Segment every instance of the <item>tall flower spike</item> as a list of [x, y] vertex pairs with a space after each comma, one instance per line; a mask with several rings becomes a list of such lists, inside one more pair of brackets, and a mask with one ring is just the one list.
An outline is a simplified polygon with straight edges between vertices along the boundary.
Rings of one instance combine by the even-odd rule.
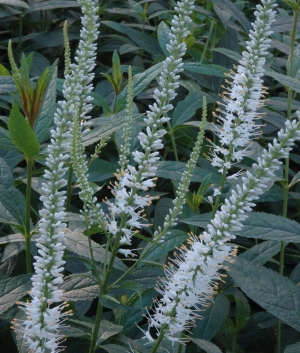
[[221, 115], [217, 115], [218, 120], [223, 126], [215, 132], [219, 138], [220, 146], [213, 144], [212, 159], [212, 165], [217, 167], [222, 174], [224, 168], [228, 170], [234, 162], [242, 160], [243, 157], [249, 154], [247, 150], [252, 138], [260, 134], [260, 126], [254, 124], [258, 116], [257, 109], [263, 105], [262, 97], [264, 93], [262, 77], [264, 73], [263, 65], [265, 64], [265, 58], [270, 40], [268, 37], [273, 33], [270, 29], [271, 24], [275, 19], [276, 11], [273, 10], [277, 5], [274, 0], [262, 0], [262, 5], [257, 5], [257, 11], [255, 11], [256, 21], [252, 24], [253, 30], [250, 30], [249, 36], [251, 40], [247, 42], [246, 50], [242, 53], [242, 59], [237, 68], [237, 73], [228, 75], [233, 80], [228, 90], [223, 96], [223, 102], [224, 110], [220, 110]]
[[147, 195], [143, 196], [138, 195], [138, 192], [147, 190], [155, 185], [156, 175], [157, 168], [153, 165], [159, 160], [159, 150], [163, 148], [162, 138], [166, 132], [162, 125], [170, 119], [167, 114], [173, 107], [170, 102], [174, 99], [176, 95], [175, 90], [179, 85], [178, 81], [180, 77], [178, 74], [183, 71], [183, 67], [182, 58], [186, 51], [186, 46], [184, 42], [185, 37], [189, 34], [188, 26], [191, 22], [190, 17], [193, 7], [194, 0], [183, 0], [179, 2], [175, 8], [176, 14], [172, 20], [171, 32], [169, 35], [170, 42], [167, 46], [170, 55], [164, 60], [162, 72], [158, 80], [160, 89], [155, 89], [154, 94], [155, 103], [149, 107], [150, 109], [147, 113], [147, 118], [143, 119], [147, 125], [145, 132], [140, 132], [138, 136], [143, 152], [135, 151], [132, 153], [134, 161], [137, 163], [137, 168], [129, 165], [118, 177], [119, 182], [114, 185], [112, 192], [115, 197], [115, 203], [108, 202], [112, 216], [108, 224], [109, 230], [116, 221], [115, 216], [120, 217], [128, 217], [124, 228], [120, 229], [114, 226], [115, 234], [121, 230], [124, 234], [120, 244], [130, 244], [132, 232], [128, 231], [133, 225], [138, 228], [141, 228], [140, 215], [136, 210], [150, 204], [153, 198]]
[[243, 178], [243, 186], [238, 186], [234, 190], [208, 226], [207, 230], [198, 237], [192, 236], [190, 240], [190, 248], [181, 247], [180, 251], [165, 270], [166, 278], [161, 281], [159, 291], [163, 297], [155, 305], [155, 314], [148, 317], [150, 325], [165, 332], [165, 337], [174, 342], [178, 334], [192, 325], [194, 319], [199, 317], [196, 310], [208, 304], [216, 290], [218, 281], [222, 279], [219, 269], [226, 268], [222, 263], [226, 260], [232, 261], [232, 257], [236, 254], [236, 249], [227, 243], [236, 237], [231, 233], [242, 228], [242, 223], [247, 217], [246, 212], [250, 212], [255, 205], [253, 201], [257, 200], [267, 187], [267, 182], [281, 164], [279, 159], [287, 157], [295, 141], [300, 139], [300, 121], [286, 121], [286, 130], [279, 130], [278, 139], [274, 139], [273, 144], [269, 144], [268, 150], [264, 150], [257, 164], [253, 165], [254, 174], [247, 172]]
[[[60, 345], [64, 337], [59, 334], [61, 325], [60, 321], [69, 313], [61, 311], [67, 306], [64, 304], [53, 306], [62, 301], [63, 292], [58, 287], [63, 281], [62, 271], [65, 262], [62, 258], [65, 249], [63, 228], [67, 225], [63, 222], [65, 215], [65, 191], [58, 191], [67, 184], [64, 178], [66, 172], [65, 161], [69, 159], [69, 145], [68, 141], [71, 137], [69, 130], [72, 126], [71, 117], [80, 113], [84, 114], [88, 111], [90, 99], [85, 96], [91, 89], [90, 82], [94, 76], [90, 73], [95, 64], [95, 52], [96, 46], [92, 43], [97, 39], [98, 29], [98, 22], [96, 0], [78, 0], [83, 12], [81, 37], [76, 54], [77, 64], [71, 64], [68, 74], [65, 78], [63, 93], [66, 100], [58, 103], [59, 107], [55, 113], [54, 120], [56, 127], [51, 130], [51, 142], [48, 147], [48, 156], [46, 160], [47, 171], [45, 170], [44, 177], [48, 181], [43, 184], [41, 200], [44, 208], [40, 211], [41, 219], [39, 226], [39, 237], [37, 241], [38, 254], [35, 258], [34, 268], [35, 272], [32, 278], [32, 287], [30, 294], [32, 302], [20, 303], [27, 316], [27, 320], [15, 322], [15, 327], [24, 337], [25, 344], [29, 352], [40, 353], [56, 353], [61, 351]], [[87, 104], [86, 109], [81, 109], [83, 103]]]

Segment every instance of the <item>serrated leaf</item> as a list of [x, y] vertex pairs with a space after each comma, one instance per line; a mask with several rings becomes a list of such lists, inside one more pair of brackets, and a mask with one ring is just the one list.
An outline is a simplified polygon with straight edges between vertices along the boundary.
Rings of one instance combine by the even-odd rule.
[[31, 288], [32, 283], [31, 282], [31, 274], [28, 274], [6, 279], [0, 282], [0, 313], [2, 313], [8, 309], [13, 305], [27, 293]]
[[0, 159], [0, 196], [1, 194], [0, 203], [0, 222], [7, 223], [15, 226], [19, 228], [24, 231], [25, 227], [25, 212], [26, 206], [25, 199], [21, 192], [14, 187], [14, 179], [8, 166], [1, 157]]
[[214, 298], [213, 302], [210, 305], [200, 312], [201, 320], [197, 320], [196, 326], [194, 329], [194, 335], [202, 339], [209, 341], [213, 338], [220, 328], [223, 322], [227, 316], [229, 312], [229, 307], [230, 307], [228, 298], [222, 294], [217, 294]]
[[89, 273], [82, 273], [75, 275], [71, 275], [65, 278], [64, 283], [59, 287], [65, 291], [62, 298], [65, 302], [69, 300], [74, 301], [92, 299], [96, 298], [99, 294], [99, 287], [97, 283], [94, 279], [90, 277], [92, 273], [88, 272]]
[[193, 342], [197, 344], [197, 346], [198, 346], [204, 350], [208, 353], [222, 353], [222, 352], [217, 346], [210, 342], [200, 339], [190, 338], [189, 336], [189, 339]]
[[274, 256], [279, 253], [281, 247], [280, 242], [276, 241], [265, 241], [250, 248], [250, 249], [239, 255], [239, 258], [243, 258], [244, 260], [251, 261], [254, 263], [263, 265], [264, 264], [270, 259]]
[[247, 213], [248, 217], [247, 219], [243, 221], [243, 227], [241, 231], [234, 233], [250, 238], [281, 241], [299, 243], [300, 241], [300, 224], [293, 220], [277, 215], [260, 212], [250, 212], [252, 213]]
[[171, 32], [170, 28], [168, 27], [164, 21], [161, 21], [158, 26], [157, 33], [159, 43], [161, 48], [166, 56], [170, 55], [169, 54], [168, 50], [166, 45], [169, 44], [170, 40], [169, 35]]
[[117, 334], [123, 330], [123, 326], [114, 324], [105, 320], [101, 320], [98, 334], [97, 345], [104, 341], [108, 338]]
[[205, 94], [201, 92], [193, 92], [189, 94], [188, 94], [184, 100], [179, 102], [175, 109], [174, 109], [172, 117], [172, 124], [173, 128], [184, 123], [188, 120], [194, 116], [197, 109], [202, 108], [203, 104], [203, 96], [205, 96]]
[[227, 68], [219, 65], [211, 64], [202, 64], [195, 62], [186, 62], [183, 66], [185, 70], [205, 75], [221, 77], [224, 78], [226, 73], [230, 72]]
[[229, 264], [230, 270], [230, 275], [246, 295], [267, 311], [300, 332], [300, 288], [287, 278], [273, 271], [262, 266], [245, 260], [239, 257], [238, 256], [233, 264]]
[[[156, 167], [158, 168], [157, 175], [159, 177], [170, 179], [173, 181], [180, 181], [183, 173], [186, 169], [186, 163], [180, 162], [166, 161], [162, 161], [155, 164]], [[196, 166], [191, 176], [191, 182], [202, 182], [207, 175], [207, 171], [203, 168]], [[211, 182], [218, 185], [220, 182], [220, 176], [214, 173], [211, 178]]]
[[297, 343], [296, 343], [292, 345], [287, 346], [284, 351], [284, 353], [299, 353], [300, 351], [300, 342], [299, 342]]
[[272, 71], [266, 67], [264, 67], [265, 69], [265, 75], [268, 76], [269, 76], [275, 79], [280, 83], [286, 87], [290, 88], [294, 91], [300, 93], [300, 89], [299, 80], [295, 78], [282, 74]]
[[8, 123], [8, 127], [10, 136], [12, 141], [24, 154], [26, 159], [33, 160], [35, 156], [39, 154], [40, 148], [39, 143], [34, 132], [32, 130], [27, 120], [23, 116], [16, 105], [13, 105], [9, 118]]
[[247, 303], [248, 302], [237, 297], [235, 297], [236, 305], [235, 321], [236, 325], [236, 331], [238, 332], [240, 331], [244, 328], [248, 321], [250, 317], [251, 310], [249, 304]]
[[[68, 229], [65, 230], [66, 241], [66, 245], [67, 249], [79, 255], [91, 259], [89, 247], [88, 239], [82, 232], [83, 229], [76, 228], [78, 229], [71, 231]], [[104, 263], [105, 255], [105, 249], [101, 246], [92, 240], [91, 239], [95, 260], [96, 262]], [[127, 271], [127, 266], [125, 266], [119, 258], [115, 258], [113, 267], [122, 271]], [[107, 255], [107, 262], [110, 258], [110, 252]]]
[[53, 124], [55, 107], [56, 105], [56, 87], [57, 73], [57, 69], [56, 65], [52, 65], [50, 68], [46, 79], [49, 83], [46, 88], [36, 121], [33, 129], [39, 142], [42, 143], [45, 139], [49, 133], [50, 128]]

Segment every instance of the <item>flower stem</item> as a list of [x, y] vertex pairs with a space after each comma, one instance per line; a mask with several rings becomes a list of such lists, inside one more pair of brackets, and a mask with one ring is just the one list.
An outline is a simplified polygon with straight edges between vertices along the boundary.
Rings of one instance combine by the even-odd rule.
[[30, 238], [31, 238], [30, 231], [30, 220], [31, 198], [31, 190], [32, 174], [33, 160], [27, 160], [27, 176], [26, 197], [26, 213], [25, 228], [25, 232], [26, 254], [26, 265], [27, 273], [31, 273], [32, 271], [31, 257]]
[[[290, 61], [290, 65], [288, 75], [293, 78], [294, 57], [295, 41], [297, 30], [297, 25], [299, 13], [300, 0], [297, 0], [297, 10], [294, 11], [294, 15], [293, 28], [291, 34], [291, 46]], [[285, 178], [283, 182], [283, 209], [282, 213], [285, 218], [287, 217], [288, 200], [289, 192], [289, 185], [288, 187], [289, 179], [289, 158], [285, 158]], [[277, 319], [277, 325], [276, 348], [276, 353], [281, 353], [281, 328], [282, 324], [280, 319]], [[283, 275], [284, 265], [284, 259], [285, 245], [284, 241], [281, 242], [280, 257], [279, 270], [279, 274]], [[288, 91], [288, 96], [287, 119], [291, 121], [291, 117], [293, 94], [293, 90], [289, 88]]]

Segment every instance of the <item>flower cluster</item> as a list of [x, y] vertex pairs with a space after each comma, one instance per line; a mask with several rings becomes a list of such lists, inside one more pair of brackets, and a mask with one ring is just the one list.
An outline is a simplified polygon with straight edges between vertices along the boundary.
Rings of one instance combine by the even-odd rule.
[[175, 254], [174, 258], [166, 269], [166, 279], [161, 280], [159, 291], [163, 297], [155, 305], [155, 314], [149, 317], [149, 325], [166, 331], [165, 336], [172, 341], [177, 340], [176, 335], [184, 330], [193, 323], [193, 319], [199, 317], [196, 312], [200, 307], [207, 304], [216, 290], [217, 283], [222, 277], [219, 270], [226, 267], [222, 264], [225, 260], [229, 260], [236, 254], [236, 248], [225, 243], [235, 238], [232, 233], [242, 228], [242, 223], [247, 217], [246, 212], [250, 212], [255, 205], [253, 201], [257, 200], [267, 187], [269, 181], [281, 164], [279, 159], [287, 157], [295, 141], [300, 139], [300, 121], [286, 121], [286, 130], [279, 130], [278, 139], [274, 139], [273, 144], [269, 144], [268, 150], [264, 150], [257, 164], [253, 165], [254, 174], [247, 172], [243, 178], [243, 187], [238, 185], [212, 220], [205, 231], [199, 237], [193, 236], [190, 240], [190, 249], [182, 246], [179, 254]]
[[212, 165], [218, 167], [220, 172], [230, 169], [232, 163], [238, 161], [242, 160], [243, 156], [248, 155], [248, 148], [252, 138], [260, 134], [260, 125], [255, 125], [255, 121], [259, 115], [256, 110], [263, 105], [262, 97], [265, 92], [263, 86], [262, 76], [264, 75], [264, 71], [263, 67], [267, 53], [266, 49], [270, 46], [268, 37], [273, 33], [270, 29], [270, 27], [275, 18], [276, 11], [273, 10], [277, 5], [274, 0], [262, 0], [263, 5], [257, 5], [257, 11], [255, 11], [256, 21], [252, 24], [253, 30], [250, 30], [249, 36], [251, 40], [247, 42], [246, 50], [242, 53], [242, 59], [237, 68], [237, 72], [228, 76], [232, 78], [231, 86], [223, 96], [223, 102], [224, 110], [220, 110], [222, 115], [217, 115], [218, 119], [222, 123], [222, 128], [218, 129], [216, 133], [219, 138], [220, 145], [213, 144], [212, 159]]
[[[68, 141], [71, 137], [70, 129], [72, 128], [71, 117], [80, 114], [84, 114], [88, 111], [90, 98], [85, 96], [91, 89], [89, 83], [93, 76], [90, 72], [94, 67], [96, 45], [92, 43], [97, 39], [97, 7], [94, 0], [79, 0], [83, 12], [81, 37], [76, 58], [77, 64], [70, 64], [70, 70], [65, 80], [63, 92], [65, 100], [58, 103], [59, 107], [55, 113], [54, 120], [56, 127], [51, 130], [51, 143], [48, 147], [48, 156], [46, 160], [47, 171], [45, 169], [44, 178], [48, 181], [43, 184], [41, 200], [44, 208], [40, 211], [41, 219], [39, 226], [39, 237], [37, 241], [38, 254], [35, 258], [34, 268], [36, 273], [32, 276], [32, 287], [30, 294], [33, 301], [21, 304], [27, 316], [26, 320], [15, 323], [16, 329], [24, 335], [25, 343], [30, 352], [41, 353], [49, 352], [53, 353], [60, 351], [60, 343], [65, 338], [59, 335], [60, 319], [69, 314], [61, 311], [67, 306], [63, 303], [55, 307], [55, 304], [62, 301], [62, 291], [59, 287], [63, 280], [62, 272], [64, 263], [63, 256], [65, 248], [63, 228], [67, 227], [64, 222], [65, 212], [65, 191], [58, 191], [67, 184], [64, 177], [67, 170], [65, 163], [69, 158], [68, 152], [70, 147]], [[86, 103], [87, 111], [80, 110], [82, 102]]]
[[[163, 148], [163, 144], [162, 139], [166, 132], [162, 125], [171, 119], [166, 115], [174, 106], [170, 103], [176, 96], [175, 90], [179, 85], [178, 81], [180, 77], [178, 74], [183, 70], [182, 58], [186, 51], [186, 46], [183, 39], [189, 34], [188, 26], [191, 21], [190, 17], [193, 7], [194, 0], [181, 0], [174, 9], [177, 13], [172, 20], [171, 32], [169, 36], [171, 42], [167, 46], [169, 56], [164, 60], [161, 74], [158, 80], [160, 89], [155, 89], [154, 94], [155, 103], [149, 106], [150, 110], [147, 112], [147, 116], [144, 120], [147, 125], [145, 132], [139, 133], [138, 138], [143, 151], [135, 151], [132, 153], [134, 161], [138, 164], [137, 168], [129, 165], [117, 176], [118, 182], [113, 187], [112, 192], [115, 197], [115, 203], [108, 202], [111, 213], [110, 222], [108, 222], [108, 231], [114, 230], [114, 234], [120, 231], [124, 233], [120, 244], [131, 244], [132, 233], [131, 228], [140, 228], [142, 216], [139, 210], [152, 202], [153, 198], [148, 195], [142, 196], [138, 195], [138, 192], [147, 190], [155, 186], [156, 174], [157, 169], [154, 165], [159, 159], [159, 150]], [[121, 218], [124, 216], [128, 219], [117, 227], [116, 217]]]

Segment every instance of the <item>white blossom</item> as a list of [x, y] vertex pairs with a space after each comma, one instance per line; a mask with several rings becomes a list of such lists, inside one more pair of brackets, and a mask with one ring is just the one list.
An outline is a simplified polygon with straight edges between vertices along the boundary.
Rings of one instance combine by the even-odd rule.
[[216, 134], [219, 138], [219, 145], [212, 143], [212, 150], [210, 154], [212, 155], [211, 164], [217, 167], [222, 174], [224, 168], [227, 170], [231, 168], [232, 163], [240, 162], [244, 156], [249, 155], [248, 148], [253, 138], [260, 135], [260, 125], [254, 124], [259, 115], [256, 110], [263, 105], [262, 97], [265, 92], [264, 90], [262, 77], [264, 73], [263, 67], [266, 60], [267, 51], [271, 40], [267, 38], [273, 33], [270, 29], [272, 22], [274, 22], [276, 11], [273, 10], [277, 5], [274, 0], [262, 0], [262, 5], [258, 4], [255, 13], [256, 19], [249, 34], [250, 40], [246, 42], [246, 49], [242, 54], [242, 58], [238, 65], [236, 73], [231, 72], [229, 76], [232, 80], [228, 89], [223, 95], [223, 102], [220, 104], [224, 107], [217, 116], [218, 121], [222, 124], [221, 128], [216, 127]]
[[278, 140], [274, 139], [273, 144], [269, 144], [268, 150], [264, 150], [257, 163], [253, 165], [254, 174], [247, 171], [242, 179], [243, 185], [237, 185], [236, 189], [232, 191], [230, 196], [211, 221], [206, 230], [199, 237], [192, 235], [189, 242], [190, 247], [182, 246], [179, 252], [171, 261], [165, 270], [166, 277], [160, 281], [160, 286], [157, 290], [161, 293], [162, 297], [159, 302], [154, 303], [155, 314], [148, 315], [149, 325], [155, 327], [159, 330], [164, 330], [165, 337], [173, 342], [177, 340], [177, 334], [194, 324], [193, 320], [199, 317], [198, 309], [208, 304], [216, 290], [219, 281], [223, 278], [220, 269], [225, 268], [223, 264], [225, 260], [231, 261], [236, 252], [236, 248], [229, 245], [228, 242], [235, 238], [234, 232], [242, 228], [242, 223], [247, 217], [247, 212], [250, 212], [255, 205], [253, 201], [257, 200], [267, 187], [267, 182], [282, 163], [279, 159], [287, 157], [295, 141], [300, 139], [300, 121], [287, 121], [285, 130], [278, 131]]
[[32, 277], [31, 302], [19, 303], [27, 315], [27, 319], [15, 323], [16, 329], [24, 336], [25, 344], [29, 352], [42, 353], [56, 353], [61, 351], [61, 343], [65, 338], [59, 334], [62, 319], [71, 312], [61, 312], [66, 307], [66, 303], [57, 305], [62, 299], [63, 291], [58, 288], [63, 281], [63, 272], [65, 262], [63, 258], [65, 247], [65, 239], [63, 230], [66, 226], [64, 219], [66, 214], [64, 204], [66, 199], [65, 191], [58, 191], [67, 184], [64, 178], [67, 171], [65, 163], [69, 158], [68, 152], [70, 148], [68, 141], [71, 137], [70, 131], [72, 124], [70, 120], [72, 116], [78, 114], [78, 109], [83, 101], [86, 108], [80, 113], [85, 114], [91, 109], [90, 100], [86, 95], [93, 89], [90, 83], [94, 75], [89, 72], [95, 67], [95, 42], [98, 32], [97, 6], [94, 0], [78, 0], [83, 12], [81, 37], [75, 59], [77, 63], [70, 65], [70, 70], [66, 78], [63, 89], [65, 100], [58, 103], [58, 108], [55, 114], [54, 121], [56, 127], [50, 131], [51, 136], [46, 163], [47, 168], [43, 177], [48, 181], [43, 184], [41, 200], [44, 208], [40, 211], [41, 218], [39, 225], [39, 237], [37, 241], [38, 254], [35, 258], [34, 268], [35, 273]]

